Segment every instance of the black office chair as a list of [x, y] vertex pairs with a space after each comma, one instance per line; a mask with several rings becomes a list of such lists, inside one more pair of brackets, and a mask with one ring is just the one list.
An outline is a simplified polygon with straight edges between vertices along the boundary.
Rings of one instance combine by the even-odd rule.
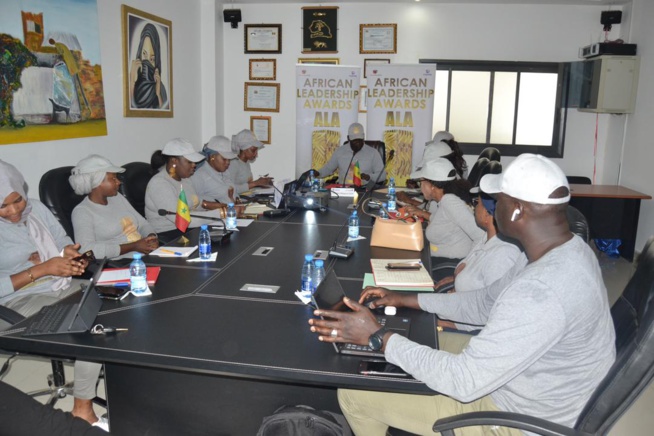
[[590, 243], [590, 231], [587, 219], [585, 217], [578, 209], [572, 206], [568, 205], [566, 212], [567, 219], [569, 226], [571, 232], [581, 237], [586, 243]]
[[489, 161], [495, 161], [500, 162], [501, 160], [501, 154], [499, 150], [497, 148], [493, 147], [485, 147], [487, 148], [483, 149], [481, 153], [479, 154], [478, 159], [486, 157]]
[[61, 224], [68, 235], [74, 240], [74, 232], [71, 217], [73, 209], [83, 200], [85, 196], [76, 194], [70, 185], [68, 179], [71, 174], [72, 166], [67, 166], [50, 170], [41, 177], [39, 185], [39, 195], [40, 199], [56, 217]]
[[375, 149], [379, 152], [383, 163], [385, 167], [387, 159], [386, 153], [385, 144], [383, 141], [379, 141], [365, 140], [365, 144]]
[[487, 158], [483, 157], [477, 160], [472, 167], [469, 172], [467, 180], [470, 182], [471, 186], [476, 187], [478, 186], [482, 176], [486, 173], [486, 168], [491, 161]]
[[611, 313], [616, 332], [616, 359], [614, 364], [586, 404], [573, 429], [538, 418], [509, 412], [476, 412], [440, 419], [433, 425], [433, 430], [445, 436], [454, 436], [454, 429], [470, 426], [490, 425], [510, 427], [545, 435], [578, 435], [582, 436], [605, 435], [654, 378], [654, 237], [648, 241], [643, 250], [635, 273], [627, 285], [622, 295], [611, 309]]
[[132, 162], [122, 166], [126, 171], [119, 175], [122, 182], [120, 187], [120, 191], [139, 214], [145, 216], [145, 192], [148, 184], [153, 175], [152, 168], [150, 164], [142, 162]]
[[589, 185], [593, 183], [589, 177], [581, 176], [566, 176], [567, 180], [569, 184], [585, 184]]

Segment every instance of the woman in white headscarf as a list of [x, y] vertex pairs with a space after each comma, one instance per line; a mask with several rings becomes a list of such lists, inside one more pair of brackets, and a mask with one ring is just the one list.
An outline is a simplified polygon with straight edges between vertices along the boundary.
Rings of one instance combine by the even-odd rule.
[[229, 167], [225, 172], [235, 185], [236, 193], [240, 194], [249, 190], [255, 187], [263, 187], [272, 185], [273, 179], [267, 175], [262, 176], [255, 180], [252, 173], [251, 166], [258, 156], [258, 151], [264, 148], [264, 144], [258, 140], [252, 131], [245, 129], [232, 136], [232, 144], [234, 148], [238, 150], [238, 157], [231, 162]]
[[90, 155], [80, 161], [72, 171], [69, 181], [77, 195], [87, 195], [72, 213], [72, 221], [76, 240], [81, 246], [83, 251], [92, 250], [97, 258], [104, 258], [130, 257], [135, 252], [147, 254], [158, 247], [157, 237], [152, 227], [117, 190], [121, 183], [116, 174], [124, 172], [124, 168], [114, 166], [110, 161], [100, 155]]
[[[55, 303], [78, 290], [79, 281], [71, 279], [71, 276], [79, 276], [84, 272], [86, 265], [74, 258], [80, 256], [78, 243], [74, 245], [52, 213], [38, 200], [27, 198], [24, 187], [25, 183], [22, 174], [12, 165], [0, 160], [0, 244], [4, 252], [12, 255], [0, 256], [0, 304], [9, 308], [27, 317], [39, 311], [42, 307]], [[101, 366], [95, 363], [76, 361], [75, 366], [74, 405], [72, 414], [95, 424], [98, 420], [93, 410], [91, 401], [95, 394], [95, 389]]]

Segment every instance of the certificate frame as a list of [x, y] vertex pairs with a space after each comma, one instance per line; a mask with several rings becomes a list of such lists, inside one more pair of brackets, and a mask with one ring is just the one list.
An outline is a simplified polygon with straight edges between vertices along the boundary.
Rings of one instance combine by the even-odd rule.
[[271, 116], [250, 116], [250, 130], [254, 133], [258, 140], [265, 144], [271, 144]]
[[366, 113], [367, 111], [367, 85], [361, 85], [360, 88], [359, 101], [359, 105], [358, 112], [361, 113]]
[[317, 64], [332, 65], [336, 65], [340, 64], [340, 58], [298, 58], [297, 64]]
[[282, 54], [282, 24], [244, 24], [244, 54]]
[[385, 58], [379, 59], [367, 58], [369, 59], [364, 59], [364, 78], [367, 78], [367, 74], [368, 68], [374, 66], [372, 65], [390, 64], [391, 62], [390, 58]]
[[360, 54], [397, 54], [397, 24], [393, 23], [387, 23], [385, 24], [360, 24], [360, 43], [359, 50]]
[[279, 112], [280, 100], [280, 83], [250, 82], [245, 82], [244, 89], [244, 111], [251, 111]]
[[249, 59], [249, 80], [276, 80], [276, 59], [265, 59]]

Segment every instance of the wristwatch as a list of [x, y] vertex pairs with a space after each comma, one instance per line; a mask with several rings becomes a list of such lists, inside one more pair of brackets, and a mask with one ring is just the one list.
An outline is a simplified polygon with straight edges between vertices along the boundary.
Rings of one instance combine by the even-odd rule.
[[374, 351], [380, 351], [383, 346], [383, 341], [384, 335], [388, 332], [388, 328], [383, 327], [377, 331], [370, 336], [368, 342], [368, 346]]

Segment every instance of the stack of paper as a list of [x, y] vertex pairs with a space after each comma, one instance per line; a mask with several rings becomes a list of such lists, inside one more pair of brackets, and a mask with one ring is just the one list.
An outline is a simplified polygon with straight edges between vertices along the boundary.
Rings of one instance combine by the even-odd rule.
[[[126, 285], [130, 283], [130, 272], [129, 268], [105, 268], [102, 272], [98, 280], [97, 285], [114, 286]], [[161, 270], [161, 267], [146, 267], [146, 277], [148, 285], [153, 285], [155, 284]]]
[[190, 247], [182, 247], [168, 246], [160, 247], [153, 251], [149, 254], [150, 256], [169, 257], [180, 257], [185, 258], [189, 256], [197, 249], [198, 245]]
[[[373, 272], [375, 283], [378, 286], [413, 287], [429, 287], [433, 288], [433, 280], [429, 273], [419, 259], [371, 259], [371, 264]], [[422, 266], [417, 270], [386, 269], [386, 266], [390, 263], [405, 263], [418, 263]]]

